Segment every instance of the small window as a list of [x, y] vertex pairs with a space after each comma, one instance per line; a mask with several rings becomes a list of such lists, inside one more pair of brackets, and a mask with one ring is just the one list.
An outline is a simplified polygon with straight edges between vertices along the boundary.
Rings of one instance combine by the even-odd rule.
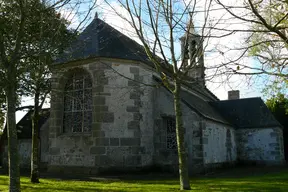
[[165, 118], [166, 130], [167, 136], [166, 134], [167, 140], [167, 149], [177, 149], [177, 145], [176, 132], [176, 123], [175, 118], [168, 117], [170, 118]]

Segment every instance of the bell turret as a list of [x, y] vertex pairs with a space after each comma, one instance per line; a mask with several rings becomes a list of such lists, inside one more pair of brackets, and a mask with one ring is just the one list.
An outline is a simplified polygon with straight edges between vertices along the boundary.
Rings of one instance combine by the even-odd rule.
[[190, 20], [187, 25], [186, 30], [186, 32], [183, 37], [180, 38], [181, 42], [181, 52], [183, 64], [183, 67], [184, 71], [188, 71], [187, 75], [195, 80], [200, 84], [205, 85], [205, 76], [204, 71], [205, 73], [204, 61], [203, 40], [203, 38], [195, 32], [195, 29], [192, 20]]

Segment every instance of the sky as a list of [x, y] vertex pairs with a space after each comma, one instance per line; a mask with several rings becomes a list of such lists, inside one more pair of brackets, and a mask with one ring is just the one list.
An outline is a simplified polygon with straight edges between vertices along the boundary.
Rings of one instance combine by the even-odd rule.
[[[84, 4], [75, 5], [71, 5], [64, 7], [60, 10], [61, 15], [71, 22], [70, 28], [76, 28], [81, 23], [79, 30], [82, 30], [91, 22], [97, 12], [98, 17], [124, 34], [137, 41], [140, 42], [132, 27], [122, 18], [116, 14], [120, 14], [126, 18], [129, 18], [129, 15], [121, 5], [114, 0], [110, 0], [110, 4], [114, 7], [112, 8], [106, 4], [104, 0], [97, 0], [95, 7], [84, 22], [82, 22], [86, 12], [92, 5], [93, 1], [88, 1]], [[265, 86], [265, 82], [260, 78], [254, 78], [248, 82], [247, 77], [233, 75], [227, 82], [225, 74], [224, 76], [218, 76], [206, 83], [207, 88], [211, 91], [221, 100], [227, 99], [229, 89], [230, 90], [240, 90], [240, 98], [257, 97], [263, 97], [261, 91]], [[228, 50], [241, 44], [245, 38], [245, 34], [238, 33], [222, 38], [211, 38], [204, 43], [206, 48], [205, 56], [205, 60], [204, 62], [206, 67], [214, 66], [227, 61], [227, 58], [236, 58], [240, 53], [236, 51], [228, 51]], [[223, 10], [219, 9], [218, 5], [211, 5], [211, 10], [215, 10], [209, 13], [209, 18], [211, 21], [210, 25], [216, 25], [220, 28], [237, 29], [241, 29], [249, 27], [232, 19], [230, 15]], [[200, 33], [205, 15], [203, 11], [206, 6], [207, 9], [207, 0], [197, 0], [196, 8], [199, 12], [192, 18], [197, 32]], [[232, 0], [222, 0], [222, 2], [230, 5], [234, 5], [240, 1]], [[21, 111], [16, 113], [16, 120], [19, 121], [26, 112]], [[241, 62], [255, 64], [255, 60], [252, 58], [246, 58]], [[33, 105], [33, 100], [29, 98], [24, 98], [24, 104]], [[209, 31], [215, 35], [220, 35], [224, 32], [215, 31]], [[224, 56], [219, 53], [218, 49], [227, 50]], [[180, 53], [180, 46], [178, 45], [177, 51]], [[208, 68], [205, 74], [209, 73]], [[43, 107], [50, 107], [47, 104]]]

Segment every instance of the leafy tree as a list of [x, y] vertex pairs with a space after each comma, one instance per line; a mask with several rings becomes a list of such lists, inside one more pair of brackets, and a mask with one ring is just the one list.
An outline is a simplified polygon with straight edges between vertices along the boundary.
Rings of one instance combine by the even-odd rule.
[[[247, 0], [237, 1], [238, 5], [229, 5], [221, 0], [215, 0], [218, 4], [232, 16], [226, 23], [242, 23], [243, 27], [242, 29], [224, 29], [229, 33], [243, 33], [246, 37], [244, 43], [233, 48], [228, 48], [228, 51], [235, 50], [241, 52], [238, 57], [230, 58], [228, 63], [233, 66], [225, 65], [229, 72], [236, 74], [247, 75], [263, 75], [267, 77], [266, 79], [270, 81], [269, 87], [275, 90], [278, 86], [287, 89], [288, 83], [288, 64], [287, 60], [288, 56], [288, 5], [286, 0], [273, 1], [267, 0]], [[246, 56], [251, 57], [258, 62], [250, 63], [240, 61]]]
[[277, 121], [278, 120], [280, 121], [283, 126], [286, 125], [288, 126], [288, 121], [284, 121], [284, 120], [288, 114], [288, 97], [283, 94], [278, 94], [278, 95], [269, 99], [267, 99], [266, 104], [268, 107], [272, 112], [272, 113], [276, 114]]
[[[63, 0], [55, 1], [54, 5], [52, 3], [44, 9], [44, 6], [40, 0], [19, 0], [15, 1], [3, 0], [0, 3], [0, 78], [2, 84], [2, 88], [6, 98], [7, 110], [7, 125], [8, 147], [9, 171], [10, 180], [9, 185], [9, 190], [15, 192], [20, 191], [20, 180], [18, 156], [17, 134], [15, 118], [16, 107], [17, 101], [19, 98], [16, 91], [21, 87], [21, 84], [26, 77], [25, 72], [34, 70], [33, 65], [25, 62], [37, 54], [42, 56], [44, 48], [40, 54], [37, 45], [44, 36], [47, 40], [43, 42], [45, 50], [49, 48], [45, 44], [49, 43], [48, 38], [53, 32], [57, 34], [59, 27], [55, 28], [51, 28], [48, 21], [55, 19], [55, 12], [52, 8], [61, 6], [70, 1], [61, 1]], [[51, 18], [45, 17], [50, 20], [45, 22], [41, 18], [39, 22], [39, 15], [43, 10], [48, 16], [52, 16]], [[43, 28], [42, 29], [39, 25], [40, 23]], [[58, 18], [60, 24], [60, 18]], [[40, 30], [45, 28], [45, 30]]]
[[[30, 28], [26, 25], [25, 21], [29, 14], [33, 12], [32, 9], [32, 4], [27, 4], [23, 1], [7, 1], [3, 0], [5, 1], [1, 1], [0, 12], [1, 15], [0, 20], [0, 52], [1, 78], [1, 82], [3, 82], [3, 86], [6, 97], [7, 109], [7, 124], [8, 146], [9, 170], [10, 182], [9, 186], [9, 190], [14, 192], [20, 191], [20, 179], [18, 158], [17, 139], [17, 133], [15, 120], [16, 104], [17, 97], [16, 92], [18, 85], [18, 77], [20, 72], [19, 68], [23, 68], [19, 66], [22, 55], [21, 52], [25, 52], [26, 47], [23, 46], [23, 42], [27, 42], [31, 37], [29, 34], [27, 38], [23, 36], [25, 33], [30, 34]], [[19, 17], [14, 17], [17, 15]]]
[[[288, 97], [283, 94], [278, 94], [278, 95], [267, 100], [266, 103], [267, 107], [271, 110], [276, 119], [281, 123], [284, 128], [283, 130], [284, 142], [284, 146], [288, 146]], [[286, 147], [284, 147], [286, 160], [288, 159], [288, 148]]]
[[34, 12], [35, 16], [35, 21], [33, 21], [33, 25], [39, 30], [36, 34], [40, 35], [33, 40], [33, 46], [30, 50], [31, 55], [23, 60], [23, 64], [33, 69], [23, 74], [27, 77], [23, 79], [22, 90], [26, 90], [28, 96], [34, 97], [34, 105], [32, 123], [32, 137], [31, 170], [31, 182], [39, 182], [39, 151], [38, 147], [39, 143], [39, 128], [38, 124], [39, 118], [39, 113], [50, 91], [50, 84], [49, 79], [51, 75], [49, 67], [52, 63], [52, 58], [57, 56], [64, 48], [67, 45], [74, 35], [73, 31], [67, 29], [68, 23], [65, 19], [61, 18], [60, 14], [56, 12], [53, 8], [47, 8], [47, 5], [40, 3], [39, 4], [36, 12]]

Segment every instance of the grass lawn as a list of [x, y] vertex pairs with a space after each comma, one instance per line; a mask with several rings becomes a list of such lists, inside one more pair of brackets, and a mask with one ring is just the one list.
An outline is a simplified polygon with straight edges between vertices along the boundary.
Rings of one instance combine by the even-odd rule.
[[[177, 178], [173, 179], [150, 179], [155, 177], [147, 175], [149, 176], [143, 176], [136, 179], [129, 178], [100, 180], [99, 178], [90, 178], [90, 181], [82, 181], [74, 179], [52, 179], [48, 178], [42, 179], [40, 184], [31, 184], [28, 177], [21, 177], [21, 185], [22, 191], [29, 192], [42, 192], [53, 191], [63, 192], [67, 191], [71, 192], [80, 191], [86, 192], [93, 191], [112, 191], [110, 192], [119, 191], [147, 191], [152, 192], [163, 191], [175, 191], [179, 190], [179, 183]], [[191, 183], [192, 191], [232, 191], [230, 192], [239, 191], [250, 192], [267, 191], [272, 192], [283, 191], [288, 192], [288, 169], [286, 168], [276, 170], [268, 171], [249, 169], [245, 168], [241, 169], [237, 168], [225, 173], [217, 173], [211, 176], [203, 176], [191, 178]], [[8, 176], [1, 175], [0, 178], [0, 191], [8, 191]]]

